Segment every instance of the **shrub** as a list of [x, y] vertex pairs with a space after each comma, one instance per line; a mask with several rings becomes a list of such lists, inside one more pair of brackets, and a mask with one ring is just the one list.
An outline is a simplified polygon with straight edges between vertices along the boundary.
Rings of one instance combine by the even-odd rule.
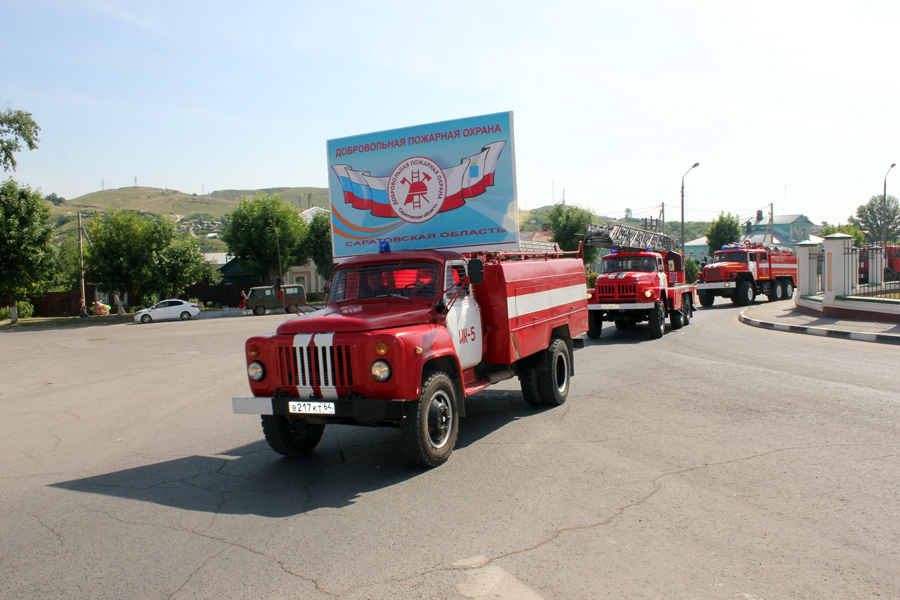
[[587, 287], [593, 289], [595, 285], [597, 277], [600, 274], [592, 271], [587, 274]]
[[4, 307], [0, 308], [0, 321], [7, 320], [11, 319], [11, 307], [7, 306], [8, 307]]
[[688, 283], [693, 283], [697, 281], [700, 270], [700, 266], [698, 261], [693, 258], [689, 258], [685, 260], [685, 278]]
[[[17, 302], [17, 313], [19, 319], [24, 319], [31, 318], [34, 312], [33, 304], [23, 300]], [[10, 306], [0, 308], [0, 321], [11, 319], [12, 307]]]

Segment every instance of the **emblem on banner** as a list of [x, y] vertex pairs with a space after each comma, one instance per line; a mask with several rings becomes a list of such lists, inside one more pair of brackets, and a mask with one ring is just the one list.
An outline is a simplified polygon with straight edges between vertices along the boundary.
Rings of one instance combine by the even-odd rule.
[[436, 216], [442, 207], [446, 194], [446, 181], [442, 169], [432, 160], [422, 157], [415, 157], [406, 160], [395, 168], [389, 177], [387, 194], [391, 207], [400, 218], [411, 223], [422, 223]]

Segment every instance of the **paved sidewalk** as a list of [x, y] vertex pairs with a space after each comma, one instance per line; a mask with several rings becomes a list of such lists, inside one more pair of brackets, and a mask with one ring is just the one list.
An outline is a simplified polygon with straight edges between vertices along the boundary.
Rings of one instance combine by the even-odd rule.
[[742, 323], [762, 328], [791, 332], [871, 342], [900, 345], [900, 323], [896, 322], [873, 320], [855, 320], [812, 315], [800, 312], [791, 300], [778, 302], [761, 302], [742, 310], [739, 318]]

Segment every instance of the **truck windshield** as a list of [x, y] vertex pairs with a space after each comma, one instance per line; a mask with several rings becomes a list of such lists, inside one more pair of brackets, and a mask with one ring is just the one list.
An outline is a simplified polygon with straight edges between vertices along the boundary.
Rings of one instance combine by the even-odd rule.
[[603, 259], [602, 273], [609, 273], [619, 271], [640, 271], [651, 272], [656, 271], [656, 264], [655, 259], [648, 257], [625, 257], [607, 258]]
[[439, 293], [440, 267], [437, 263], [425, 262], [403, 262], [392, 263], [362, 264], [336, 270], [332, 279], [327, 302], [334, 302], [371, 298], [400, 297], [410, 299], [435, 299]]
[[713, 262], [747, 262], [747, 252], [734, 251], [736, 252], [720, 252], [715, 254]]

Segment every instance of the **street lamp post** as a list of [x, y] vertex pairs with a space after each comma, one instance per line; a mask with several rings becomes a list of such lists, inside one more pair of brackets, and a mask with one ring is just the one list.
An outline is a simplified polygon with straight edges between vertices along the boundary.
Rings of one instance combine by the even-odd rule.
[[883, 245], [887, 248], [887, 205], [886, 184], [886, 180], [887, 176], [892, 168], [896, 166], [896, 163], [892, 163], [889, 169], [884, 178], [883, 199]]
[[684, 179], [689, 172], [700, 165], [697, 161], [682, 177], [681, 192], [681, 245], [682, 253], [686, 252], [685, 251], [684, 246], [685, 242], [684, 223], [685, 218], [684, 215]]

